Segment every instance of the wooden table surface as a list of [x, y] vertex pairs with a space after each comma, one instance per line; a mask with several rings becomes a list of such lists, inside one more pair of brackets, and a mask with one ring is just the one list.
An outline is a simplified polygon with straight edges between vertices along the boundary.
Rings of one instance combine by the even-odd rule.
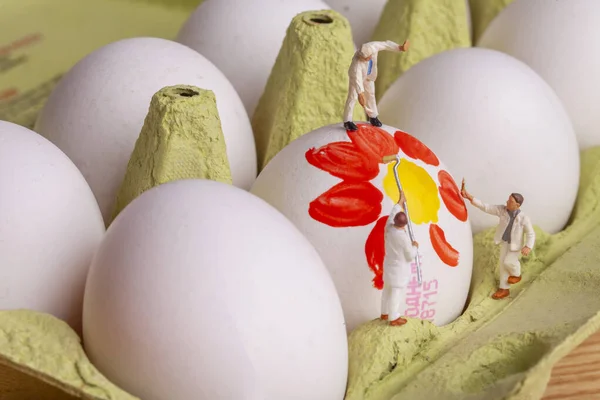
[[558, 363], [554, 367], [551, 378], [544, 396], [541, 400], [600, 400], [600, 332], [597, 332], [575, 349]]

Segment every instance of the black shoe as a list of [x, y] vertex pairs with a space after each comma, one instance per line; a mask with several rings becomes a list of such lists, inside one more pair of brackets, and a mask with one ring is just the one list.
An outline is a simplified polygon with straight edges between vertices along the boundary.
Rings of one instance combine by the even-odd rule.
[[346, 130], [353, 131], [357, 131], [358, 129], [358, 127], [351, 121], [346, 121], [348, 122], [344, 122], [344, 126]]
[[381, 121], [376, 117], [372, 117], [374, 118], [369, 118], [369, 122], [372, 123], [370, 124], [376, 127], [381, 127], [382, 125]]

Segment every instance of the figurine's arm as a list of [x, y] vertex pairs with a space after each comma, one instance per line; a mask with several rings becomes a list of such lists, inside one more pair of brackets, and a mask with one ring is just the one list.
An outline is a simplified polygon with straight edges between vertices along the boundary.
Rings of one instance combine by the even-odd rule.
[[408, 260], [412, 260], [416, 257], [417, 253], [417, 246], [414, 246], [410, 239], [408, 232], [407, 233], [404, 237], [404, 248], [405, 256]]
[[470, 200], [471, 204], [484, 212], [489, 214], [491, 215], [500, 216], [505, 207], [502, 205], [491, 205], [484, 203], [480, 200], [471, 196]]
[[472, 205], [489, 214], [497, 216], [501, 215], [505, 208], [505, 206], [501, 205], [491, 205], [484, 203], [480, 200], [476, 198], [467, 191], [465, 187], [465, 181], [463, 177], [460, 193], [462, 197], [470, 201]]
[[525, 235], [525, 247], [532, 249], [535, 243], [536, 235], [530, 219], [527, 215], [523, 220], [523, 224]]
[[372, 45], [374, 49], [378, 52], [383, 50], [400, 52], [401, 51], [405, 51], [404, 47], [392, 41], [388, 40], [386, 41], [371, 42]]
[[371, 73], [369, 77], [370, 80], [375, 81], [378, 75], [378, 52], [383, 50], [399, 52], [405, 52], [408, 48], [408, 39], [403, 45], [399, 45], [393, 41], [387, 40], [388, 41], [376, 42], [371, 42], [372, 48], [375, 50], [372, 56], [373, 63]]

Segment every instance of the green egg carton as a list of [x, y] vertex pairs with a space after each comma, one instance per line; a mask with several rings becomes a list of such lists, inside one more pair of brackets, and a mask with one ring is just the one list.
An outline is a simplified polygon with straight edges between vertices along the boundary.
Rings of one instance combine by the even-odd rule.
[[[526, 400], [542, 398], [554, 364], [596, 331], [600, 324], [600, 203], [600, 150], [600, 146], [581, 153], [581, 171], [578, 197], [568, 226], [560, 233], [550, 235], [536, 227], [537, 241], [533, 252], [522, 260], [523, 280], [511, 288], [511, 297], [498, 301], [489, 298], [496, 286], [498, 248], [493, 243], [493, 229], [475, 235], [472, 285], [464, 313], [449, 325], [438, 327], [426, 321], [411, 319], [403, 327], [391, 327], [377, 319], [364, 324], [349, 335], [349, 374], [345, 400], [501, 400]], [[310, 13], [303, 13], [293, 20], [253, 121], [253, 126], [265, 162], [290, 141], [319, 126], [339, 122], [347, 84], [331, 84], [343, 79], [353, 50], [349, 25], [342, 16], [332, 11], [311, 12], [329, 18], [333, 21], [311, 25], [310, 20], [323, 21], [327, 18], [312, 18]], [[86, 357], [79, 337], [63, 322], [51, 316], [26, 310], [0, 311], [0, 399], [54, 399], [132, 400], [136, 398], [120, 389], [100, 374]], [[380, 96], [388, 85], [403, 72], [423, 59], [447, 49], [471, 45], [464, 0], [389, 0], [373, 39], [411, 40], [411, 58], [401, 59], [390, 54], [380, 58], [379, 74], [384, 77], [377, 92]], [[478, 36], [492, 19], [511, 0], [470, 0], [470, 8], [474, 37]], [[162, 32], [163, 37], [173, 37], [185, 16], [181, 12], [183, 2], [178, 2], [177, 10]], [[157, 7], [159, 0], [110, 0], [115, 4], [146, 4], [149, 8]], [[34, 119], [35, 106], [27, 115], [20, 114], [22, 125]], [[61, 64], [47, 76], [59, 75], [71, 66]], [[319, 95], [310, 90], [326, 86], [329, 90]], [[281, 86], [289, 89], [282, 98]], [[152, 28], [145, 27], [139, 35]]]
[[138, 400], [107, 380], [91, 363], [85, 354], [79, 337], [66, 323], [52, 316], [27, 310], [15, 310], [13, 311], [0, 311], [0, 398], [4, 400], [70, 400], [75, 399], [98, 400]]

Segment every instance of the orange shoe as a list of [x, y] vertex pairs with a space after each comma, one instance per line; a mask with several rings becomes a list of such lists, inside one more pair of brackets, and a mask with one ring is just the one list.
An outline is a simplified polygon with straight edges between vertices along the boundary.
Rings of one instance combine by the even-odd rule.
[[384, 320], [388, 320], [388, 315], [386, 314], [382, 314], [380, 317], [380, 319], [386, 321]]
[[508, 297], [510, 293], [509, 289], [498, 289], [492, 296], [492, 298], [498, 300], [498, 299], [502, 299]]
[[398, 319], [391, 321], [390, 324], [392, 326], [399, 326], [403, 325], [407, 323], [407, 320], [403, 318], [398, 318]]
[[511, 284], [515, 284], [521, 281], [521, 276], [509, 276], [509, 278], [507, 280], [508, 283]]

